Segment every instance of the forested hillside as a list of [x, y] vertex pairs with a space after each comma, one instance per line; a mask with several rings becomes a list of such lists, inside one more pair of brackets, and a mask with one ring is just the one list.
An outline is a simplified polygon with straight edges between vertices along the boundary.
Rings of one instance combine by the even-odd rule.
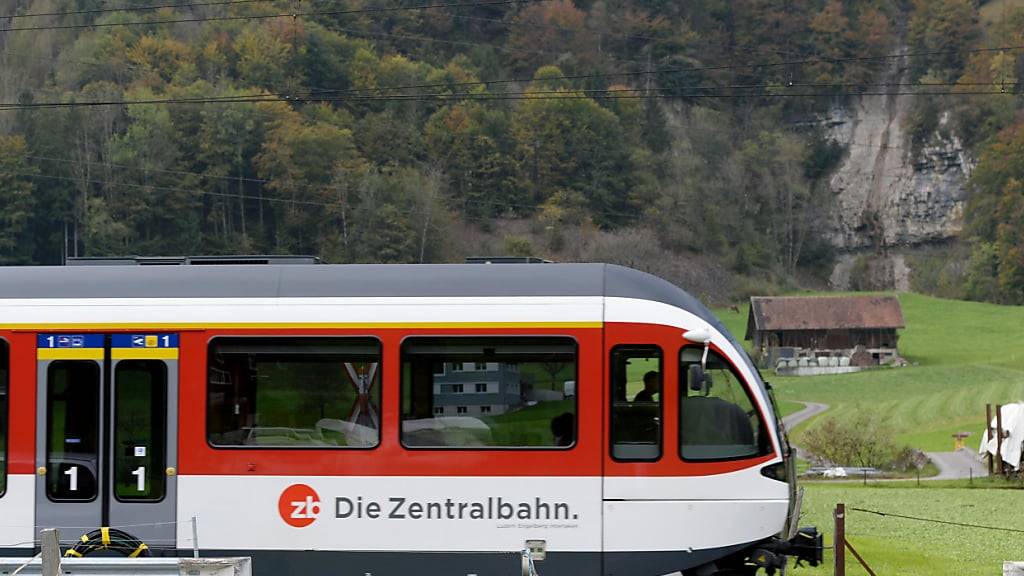
[[[845, 150], [827, 138], [823, 113], [864, 93], [909, 90], [934, 93], [919, 97], [913, 135], [923, 142], [947, 112], [955, 119], [942, 125], [981, 150], [976, 199], [969, 204], [974, 269], [995, 269], [996, 285], [978, 285], [971, 296], [1024, 299], [1024, 235], [1014, 223], [1024, 217], [1024, 123], [1019, 116], [1023, 9], [1008, 0], [988, 23], [972, 0], [790, 0], [782, 3], [763, 0], [436, 0], [433, 4], [379, 0], [5, 0], [0, 22], [0, 263], [56, 264], [68, 255], [262, 253], [309, 253], [333, 262], [455, 262], [468, 255], [506, 253], [621, 262], [661, 274], [719, 301], [735, 293], [817, 282], [831, 269], [833, 251], [824, 234], [831, 197], [827, 179]], [[912, 86], [891, 85], [877, 79], [895, 63], [913, 68]]]

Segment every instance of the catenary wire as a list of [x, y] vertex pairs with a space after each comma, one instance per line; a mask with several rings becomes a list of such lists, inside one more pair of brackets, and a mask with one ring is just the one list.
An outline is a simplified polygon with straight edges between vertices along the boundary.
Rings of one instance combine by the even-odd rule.
[[318, 16], [329, 16], [407, 11], [418, 11], [445, 8], [532, 4], [548, 2], [552, 0], [484, 0], [476, 2], [460, 2], [414, 6], [386, 7], [343, 10], [299, 12], [256, 15], [212, 16], [146, 21], [114, 22], [16, 27], [0, 28], [0, 32], [61, 30], [103, 28], [129, 26], [145, 26], [190, 23], [256, 20]]
[[[83, 102], [64, 102], [0, 103], [0, 111], [12, 111], [28, 109], [77, 108], [163, 104], [182, 105], [229, 104], [274, 102], [297, 102], [306, 103], [329, 102], [467, 102], [593, 99], [597, 97], [608, 100], [667, 100], [683, 98], [706, 99], [722, 99], [831, 98], [856, 96], [1020, 96], [1009, 92], [976, 90], [964, 91], [866, 91], [789, 93], [779, 92], [724, 93], [698, 92], [676, 92], [660, 94], [629, 94], [624, 92], [643, 92], [637, 88], [618, 91], [597, 91], [591, 95], [575, 93], [571, 90], [559, 95], [532, 94], [527, 92], [488, 94], [470, 93], [443, 93], [408, 95], [374, 96], [326, 96], [280, 97], [273, 96], [247, 97], [171, 98], [134, 100], [118, 100]], [[715, 87], [707, 90], [724, 90], [730, 87]]]
[[[323, 208], [336, 206], [336, 203], [267, 196], [256, 196], [249, 194], [228, 193], [177, 187], [131, 183], [97, 179], [88, 179], [37, 173], [6, 170], [0, 171], [0, 175], [26, 177], [78, 183], [83, 183], [150, 190], [162, 192], [182, 192], [199, 196], [209, 196], [237, 200], [263, 201], [284, 204]], [[466, 199], [457, 201], [465, 204], [500, 206], [513, 208], [534, 209], [542, 208], [543, 204], [526, 204]], [[635, 218], [637, 214], [607, 210], [591, 210], [590, 214], [614, 217]], [[484, 221], [489, 219], [463, 214], [459, 217], [465, 220]], [[408, 215], [417, 213], [417, 208], [403, 210], [398, 208], [399, 213]], [[305, 185], [303, 189], [314, 189], [313, 185]], [[336, 186], [326, 186], [321, 189], [332, 189]]]
[[0, 19], [14, 19], [40, 17], [47, 17], [120, 12], [150, 11], [168, 8], [172, 9], [183, 8], [197, 8], [213, 6], [228, 6], [242, 4], [282, 2], [288, 0], [214, 0], [216, 1], [188, 3], [147, 5], [143, 6], [126, 6], [68, 11], [0, 15]]

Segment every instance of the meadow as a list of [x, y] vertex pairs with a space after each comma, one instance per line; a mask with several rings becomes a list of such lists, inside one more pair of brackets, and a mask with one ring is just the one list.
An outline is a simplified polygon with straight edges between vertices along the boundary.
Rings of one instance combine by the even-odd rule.
[[[965, 481], [937, 484], [923, 482], [920, 488], [906, 482], [862, 485], [855, 483], [804, 483], [806, 489], [801, 526], [816, 526], [825, 533], [826, 547], [832, 547], [834, 503], [843, 502], [847, 507], [846, 531], [848, 539], [877, 574], [894, 575], [954, 574], [960, 576], [977, 576], [999, 574], [1003, 560], [1024, 560], [1021, 544], [1024, 535], [1011, 532], [970, 528], [877, 515], [850, 509], [855, 508], [964, 523], [1024, 530], [1024, 516], [1020, 512], [1021, 491], [997, 488], [1008, 486], [1003, 480], [974, 480], [973, 488]], [[832, 549], [826, 549], [824, 565], [814, 568], [804, 567], [789, 573], [808, 576], [832, 575], [833, 560]], [[847, 574], [851, 576], [867, 575], [851, 554], [847, 553]]]
[[[977, 446], [984, 426], [986, 403], [1006, 403], [1024, 400], [1024, 350], [1021, 346], [1024, 323], [1024, 308], [972, 302], [947, 300], [909, 293], [899, 295], [907, 327], [900, 332], [899, 351], [911, 364], [901, 368], [884, 368], [852, 374], [809, 377], [779, 377], [766, 370], [764, 376], [773, 386], [784, 413], [800, 401], [822, 402], [831, 406], [824, 416], [847, 417], [859, 410], [868, 410], [880, 416], [896, 433], [895, 442], [928, 451], [952, 451], [951, 434], [962, 431], [973, 433], [966, 443], [972, 448]], [[740, 314], [722, 309], [715, 312], [738, 338], [742, 338], [746, 328], [747, 306], [740, 306]], [[794, 437], [798, 441], [802, 432], [814, 425], [816, 419], [796, 431]]]
[[[798, 443], [802, 433], [826, 416], [845, 418], [862, 409], [875, 412], [894, 428], [896, 442], [928, 451], [951, 451], [953, 432], [972, 431], [968, 446], [975, 449], [985, 424], [985, 404], [1024, 400], [1024, 353], [1020, 346], [1024, 323], [1024, 308], [946, 300], [915, 294], [899, 295], [907, 327], [900, 332], [899, 350], [911, 365], [900, 368], [886, 368], [846, 375], [783, 378], [764, 370], [764, 377], [772, 383], [784, 414], [801, 408], [800, 400], [828, 403], [829, 411], [797, 429], [793, 437]], [[999, 574], [1003, 560], [1023, 560], [1021, 533], [968, 528], [877, 515], [849, 510], [846, 529], [849, 540], [878, 574], [955, 574], [965, 576]], [[832, 544], [834, 506], [838, 501], [852, 507], [902, 515], [1024, 530], [1024, 516], [1020, 512], [1021, 493], [1019, 484], [998, 479], [921, 483], [920, 488], [912, 481], [862, 484], [855, 482], [807, 482], [802, 526], [815, 525], [826, 534], [826, 547]], [[748, 308], [740, 305], [740, 314], [723, 309], [715, 312], [738, 338], [744, 337]], [[832, 574], [832, 549], [827, 549], [823, 567], [798, 569], [795, 574], [822, 576]], [[868, 573], [847, 553], [847, 575], [856, 576]]]

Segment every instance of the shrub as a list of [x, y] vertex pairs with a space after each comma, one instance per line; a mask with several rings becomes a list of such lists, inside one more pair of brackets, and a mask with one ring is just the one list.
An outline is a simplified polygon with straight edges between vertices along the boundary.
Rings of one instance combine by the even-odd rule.
[[850, 417], [844, 418], [828, 417], [808, 431], [802, 444], [804, 448], [819, 458], [837, 465], [883, 468], [889, 467], [895, 459], [897, 451], [891, 440], [893, 434], [892, 429], [876, 416], [867, 412], [859, 412]]

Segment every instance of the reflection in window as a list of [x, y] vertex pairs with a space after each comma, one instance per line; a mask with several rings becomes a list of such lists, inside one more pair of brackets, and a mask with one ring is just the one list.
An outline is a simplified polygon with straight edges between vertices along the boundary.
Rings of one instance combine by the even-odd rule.
[[161, 500], [165, 493], [167, 386], [167, 370], [164, 361], [144, 360], [124, 360], [117, 363], [114, 378], [114, 435], [113, 442], [114, 482], [114, 494], [120, 500]]
[[702, 348], [687, 347], [681, 351], [680, 445], [682, 457], [687, 460], [718, 460], [751, 457], [770, 453], [770, 442], [760, 415], [743, 383], [725, 359], [714, 351], [709, 353], [703, 382], [691, 381], [694, 377], [688, 373], [691, 365], [699, 365], [702, 353]]
[[220, 338], [213, 340], [209, 348], [207, 430], [210, 443], [217, 446], [333, 447], [373, 447], [379, 443], [380, 370], [380, 345], [376, 340], [367, 338], [307, 338]]
[[661, 422], [662, 408], [661, 387], [662, 381], [661, 348], [649, 345], [618, 346], [611, 352], [611, 369], [610, 380], [612, 401], [611, 414], [611, 455], [619, 460], [657, 460], [661, 454]]
[[[576, 377], [576, 345], [573, 339], [552, 337], [488, 337], [484, 338], [412, 338], [405, 341], [402, 350], [402, 443], [410, 447], [522, 447], [545, 448], [568, 447], [574, 445], [576, 429], [576, 404], [574, 394], [566, 394], [566, 383], [574, 388]], [[451, 368], [440, 374], [436, 367], [440, 362]], [[484, 371], [488, 383], [478, 383]]]
[[47, 495], [53, 500], [76, 501], [90, 501], [97, 496], [100, 400], [100, 369], [98, 363], [91, 361], [53, 361], [48, 368], [47, 428], [46, 483]]
[[4, 494], [6, 489], [7, 471], [7, 446], [8, 424], [8, 386], [9, 360], [8, 347], [6, 341], [0, 340], [0, 497]]

